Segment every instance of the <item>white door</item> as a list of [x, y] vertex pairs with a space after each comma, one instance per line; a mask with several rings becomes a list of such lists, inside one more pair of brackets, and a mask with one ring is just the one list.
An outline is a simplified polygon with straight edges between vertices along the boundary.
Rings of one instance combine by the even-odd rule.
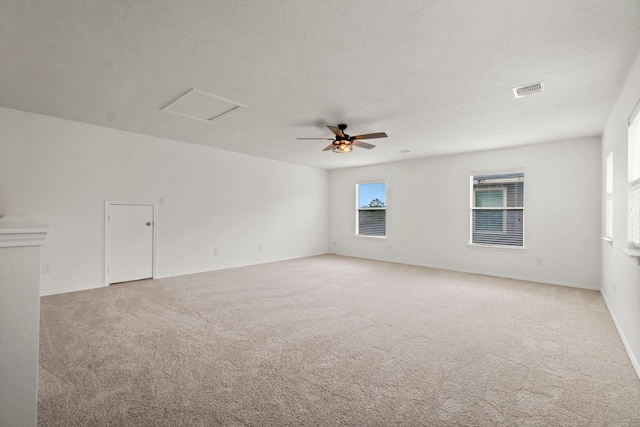
[[109, 264], [107, 269], [108, 284], [143, 279], [153, 277], [153, 250], [154, 206], [147, 205], [112, 204], [108, 205], [108, 256]]

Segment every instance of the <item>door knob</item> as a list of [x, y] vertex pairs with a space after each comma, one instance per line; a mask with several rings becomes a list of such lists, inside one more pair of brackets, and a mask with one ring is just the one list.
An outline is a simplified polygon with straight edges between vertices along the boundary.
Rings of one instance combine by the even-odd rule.
[[147, 226], [151, 226], [151, 222], [147, 222], [146, 225]]

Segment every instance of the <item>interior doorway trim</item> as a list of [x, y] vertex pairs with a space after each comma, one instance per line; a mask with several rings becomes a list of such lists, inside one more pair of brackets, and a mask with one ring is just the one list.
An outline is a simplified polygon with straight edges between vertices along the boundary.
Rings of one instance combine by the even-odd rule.
[[105, 227], [105, 252], [104, 275], [104, 286], [109, 286], [110, 247], [109, 228], [110, 224], [109, 219], [110, 206], [115, 205], [151, 206], [153, 209], [152, 246], [152, 277], [154, 280], [157, 276], [156, 272], [157, 264], [156, 260], [157, 232], [157, 220], [158, 202], [141, 201], [115, 201], [105, 200], [105, 215], [104, 219]]

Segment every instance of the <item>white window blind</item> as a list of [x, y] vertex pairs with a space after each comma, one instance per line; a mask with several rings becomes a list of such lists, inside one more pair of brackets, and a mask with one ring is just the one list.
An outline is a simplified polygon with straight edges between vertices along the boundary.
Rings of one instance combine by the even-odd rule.
[[382, 182], [357, 184], [356, 188], [357, 198], [357, 234], [365, 236], [375, 236], [382, 237], [386, 236], [386, 183]]
[[640, 117], [640, 103], [637, 105], [629, 118], [628, 139], [628, 177], [629, 187], [628, 204], [629, 212], [628, 239], [631, 244], [636, 247], [640, 247]]
[[513, 173], [502, 173], [471, 176], [471, 244], [492, 245], [514, 247], [524, 247], [524, 172], [515, 172]]
[[613, 237], [613, 154], [612, 152], [607, 155], [606, 161], [606, 196], [605, 194], [606, 201], [605, 224], [605, 237], [612, 239]]

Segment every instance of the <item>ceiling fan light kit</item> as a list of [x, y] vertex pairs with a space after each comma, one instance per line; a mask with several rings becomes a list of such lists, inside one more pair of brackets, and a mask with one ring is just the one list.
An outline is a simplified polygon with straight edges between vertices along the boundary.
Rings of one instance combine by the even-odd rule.
[[328, 125], [327, 127], [334, 133], [335, 137], [333, 138], [297, 138], [300, 140], [332, 140], [331, 144], [323, 149], [322, 151], [328, 151], [330, 150], [336, 153], [348, 153], [352, 151], [353, 146], [355, 146], [369, 150], [376, 146], [363, 141], [361, 141], [367, 139], [386, 138], [387, 134], [383, 132], [372, 133], [352, 136], [344, 133], [347, 127], [347, 124], [340, 124], [337, 126]]
[[340, 144], [334, 147], [333, 147], [332, 151], [336, 153], [348, 153], [352, 151], [352, 146], [348, 144]]

